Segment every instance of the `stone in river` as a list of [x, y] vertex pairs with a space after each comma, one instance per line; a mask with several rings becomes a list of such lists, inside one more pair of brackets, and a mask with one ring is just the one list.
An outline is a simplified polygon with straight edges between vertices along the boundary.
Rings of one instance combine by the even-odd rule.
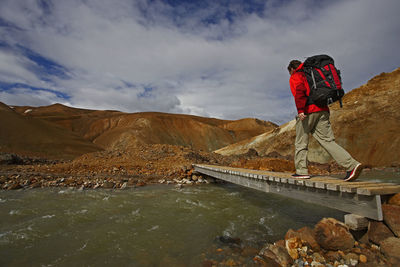
[[112, 189], [114, 187], [114, 183], [112, 182], [107, 181], [105, 182], [104, 182], [102, 187], [108, 189]]
[[323, 248], [329, 250], [345, 250], [353, 248], [355, 243], [354, 237], [352, 235], [349, 231], [348, 227], [343, 223], [333, 218], [325, 218], [318, 222], [314, 229], [315, 233], [315, 238], [319, 245]]

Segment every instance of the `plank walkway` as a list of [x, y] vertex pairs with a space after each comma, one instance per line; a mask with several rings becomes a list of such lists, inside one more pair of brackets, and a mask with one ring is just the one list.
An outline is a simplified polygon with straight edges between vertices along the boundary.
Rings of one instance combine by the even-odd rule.
[[381, 205], [390, 195], [400, 192], [400, 185], [389, 183], [381, 183], [358, 180], [353, 182], [346, 182], [340, 179], [327, 176], [316, 176], [309, 179], [300, 179], [292, 178], [290, 173], [272, 172], [230, 167], [200, 164], [194, 164], [193, 166], [196, 172], [236, 184], [270, 193], [274, 193], [307, 202], [314, 203], [341, 210], [347, 212], [376, 220], [382, 221], [383, 217]]

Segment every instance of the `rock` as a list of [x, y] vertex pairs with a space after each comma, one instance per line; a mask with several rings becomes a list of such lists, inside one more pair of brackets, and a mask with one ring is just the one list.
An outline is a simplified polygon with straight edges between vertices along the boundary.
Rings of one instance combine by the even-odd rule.
[[316, 262], [323, 263], [325, 262], [325, 260], [323, 256], [317, 252], [314, 252], [312, 255], [312, 257]]
[[400, 193], [397, 193], [388, 200], [388, 204], [400, 206]]
[[146, 183], [142, 181], [138, 181], [136, 184], [137, 187], [141, 187], [146, 185]]
[[120, 188], [121, 189], [126, 189], [127, 188], [127, 184], [129, 183], [125, 182], [124, 182]]
[[22, 186], [18, 183], [14, 183], [10, 185], [7, 187], [7, 190], [16, 190], [22, 188]]
[[[257, 266], [270, 267], [281, 267], [281, 265], [271, 258], [267, 257], [261, 258], [263, 257], [257, 256], [256, 255], [253, 259], [253, 260], [257, 265]], [[217, 266], [216, 264], [215, 266]]]
[[217, 239], [221, 242], [227, 244], [240, 244], [241, 242], [240, 238], [233, 238], [229, 236], [223, 235], [225, 236], [218, 236]]
[[344, 250], [351, 249], [354, 245], [355, 241], [348, 228], [345, 224], [335, 219], [331, 218], [325, 218], [318, 222], [314, 229], [315, 234], [315, 238], [319, 245], [325, 249], [330, 250]]
[[2, 153], [0, 153], [0, 166], [1, 164], [8, 165], [16, 165], [23, 164], [23, 162], [24, 162], [22, 158], [14, 154]]
[[285, 246], [288, 253], [293, 260], [295, 260], [299, 258], [299, 254], [298, 249], [302, 247], [302, 242], [300, 238], [298, 237], [293, 237], [291, 238], [285, 239]]
[[368, 237], [370, 241], [378, 245], [384, 240], [389, 237], [393, 237], [394, 235], [390, 229], [382, 222], [376, 221], [371, 221], [369, 222], [368, 231]]
[[39, 182], [35, 182], [31, 184], [30, 188], [36, 188], [41, 187], [41, 183]]
[[250, 257], [258, 254], [259, 253], [259, 249], [252, 247], [244, 247], [241, 252], [240, 255], [244, 257]]
[[198, 180], [198, 176], [194, 175], [193, 174], [191, 178], [193, 181], [197, 181]]
[[353, 253], [349, 253], [345, 255], [344, 258], [346, 264], [352, 266], [356, 266], [358, 263], [359, 256], [357, 254]]
[[328, 251], [325, 255], [325, 256], [327, 260], [332, 262], [339, 261], [340, 261], [341, 257], [341, 255], [336, 251]]
[[361, 254], [360, 254], [359, 258], [359, 262], [364, 263], [368, 262], [367, 261], [367, 257], [365, 255]]
[[400, 206], [387, 204], [383, 204], [382, 207], [384, 221], [392, 231], [397, 237], [400, 237]]
[[183, 187], [183, 185], [181, 184], [177, 184], [176, 183], [175, 188], [180, 189], [184, 188]]
[[320, 250], [320, 246], [319, 245], [315, 239], [315, 234], [313, 230], [311, 228], [307, 227], [304, 227], [300, 229], [296, 231], [295, 231], [291, 229], [288, 230], [285, 236], [285, 240], [289, 238], [296, 237], [300, 238], [301, 240], [306, 242], [306, 244], [310, 246], [314, 251], [318, 251]]
[[114, 183], [112, 182], [107, 181], [103, 183], [102, 187], [107, 189], [111, 189], [114, 188]]
[[392, 237], [390, 237], [381, 242], [381, 246], [380, 247], [383, 254], [388, 257], [393, 257], [399, 260], [400, 260], [400, 238]]
[[[291, 257], [285, 248], [277, 245], [269, 244], [266, 247], [261, 250], [260, 255], [269, 260], [278, 263], [278, 266], [290, 266], [294, 262], [293, 261]], [[266, 265], [269, 266], [271, 265]]]

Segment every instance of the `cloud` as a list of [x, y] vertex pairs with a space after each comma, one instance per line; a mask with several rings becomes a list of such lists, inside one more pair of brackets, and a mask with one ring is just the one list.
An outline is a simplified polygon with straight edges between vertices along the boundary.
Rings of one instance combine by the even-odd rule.
[[[395, 52], [400, 39], [398, 32], [400, 24], [397, 13], [400, 8], [400, 2], [387, 0], [377, 2], [372, 0], [334, 1], [257, 1], [203, 1], [196, 3], [189, 1], [149, 1], [145, 0], [93, 1], [10, 1], [3, 1], [0, 16], [0, 82], [15, 83], [58, 91], [70, 97], [66, 99], [41, 90], [3, 91], [0, 95], [0, 101], [17, 101], [22, 104], [63, 102], [78, 107], [102, 109], [115, 109], [128, 112], [149, 111], [184, 113], [228, 119], [238, 119], [244, 117], [256, 117], [282, 123], [291, 119], [295, 113], [294, 103], [288, 87], [288, 75], [286, 69], [289, 60], [296, 58], [302, 60], [307, 56], [320, 53], [331, 54], [342, 71], [345, 88], [349, 90], [364, 83], [374, 75], [384, 71], [391, 71], [398, 66], [400, 56]], [[30, 57], [21, 47], [26, 48], [38, 57]], [[39, 64], [39, 58], [46, 64]]]

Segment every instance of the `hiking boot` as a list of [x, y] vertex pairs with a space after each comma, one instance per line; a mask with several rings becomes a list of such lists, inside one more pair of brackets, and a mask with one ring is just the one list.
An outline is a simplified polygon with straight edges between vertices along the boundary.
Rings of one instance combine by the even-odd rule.
[[347, 172], [345, 177], [344, 180], [345, 181], [352, 181], [357, 179], [361, 173], [361, 172], [364, 167], [360, 162], [353, 170]]
[[310, 175], [300, 175], [296, 173], [292, 175], [293, 178], [304, 179], [309, 179], [310, 177]]

